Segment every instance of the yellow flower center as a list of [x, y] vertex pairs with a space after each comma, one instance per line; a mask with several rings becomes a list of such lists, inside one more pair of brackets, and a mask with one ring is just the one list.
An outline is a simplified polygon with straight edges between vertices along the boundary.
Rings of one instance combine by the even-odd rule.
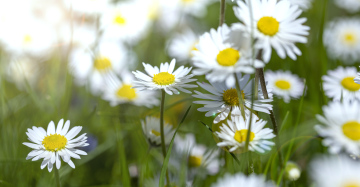
[[99, 57], [95, 59], [94, 62], [94, 66], [97, 70], [102, 71], [109, 69], [110, 69], [112, 65], [111, 66], [111, 62], [108, 58], [104, 57]]
[[275, 83], [276, 87], [277, 87], [283, 90], [287, 90], [291, 88], [291, 86], [290, 82], [289, 82], [285, 80], [277, 80]]
[[[244, 129], [240, 130], [237, 130], [235, 133], [234, 138], [237, 142], [241, 143], [246, 141], [248, 130]], [[255, 134], [252, 132], [250, 132], [250, 136], [249, 141], [251, 141], [255, 138]]]
[[199, 167], [201, 165], [202, 161], [202, 156], [194, 156], [190, 155], [188, 159], [188, 163], [190, 167]]
[[175, 81], [175, 76], [167, 72], [160, 72], [159, 74], [155, 74], [153, 78], [153, 82], [157, 84], [158, 85], [163, 85], [161, 86], [173, 84]]
[[132, 85], [124, 84], [122, 87], [117, 90], [116, 95], [121, 98], [125, 98], [129, 100], [131, 100], [135, 99], [137, 95], [136, 94], [135, 89], [131, 89]]
[[[225, 90], [223, 94], [223, 100], [226, 104], [231, 106], [235, 106], [239, 105], [239, 100], [237, 92], [238, 91], [234, 88], [230, 88], [232, 89]], [[245, 95], [243, 91], [241, 91], [242, 97], [244, 100], [245, 96]]]
[[264, 34], [269, 36], [273, 36], [276, 35], [279, 30], [279, 23], [275, 18], [267, 16], [266, 16], [264, 17], [263, 17], [258, 21], [257, 26], [258, 30]]
[[360, 84], [355, 83], [354, 78], [356, 77], [348, 77], [344, 78], [341, 82], [341, 85], [346, 89], [350, 91], [354, 91], [354, 92], [359, 90], [360, 88]]
[[159, 2], [155, 2], [153, 3], [149, 6], [149, 10], [148, 15], [147, 15], [150, 20], [156, 20], [159, 16]]
[[23, 39], [23, 43], [26, 44], [28, 44], [32, 42], [32, 37], [29, 35], [25, 35]]
[[192, 51], [198, 51], [198, 48], [197, 50], [196, 46], [198, 43], [198, 41], [193, 44], [191, 49], [190, 50], [190, 56], [193, 56]]
[[344, 135], [352, 140], [356, 141], [360, 140], [360, 123], [356, 121], [350, 121], [346, 123], [342, 126], [342, 128]]
[[66, 137], [59, 134], [52, 134], [47, 136], [43, 139], [42, 143], [47, 151], [51, 151], [53, 152], [58, 151], [65, 148], [67, 141]]
[[186, 3], [190, 3], [196, 1], [194, 0], [182, 0], [182, 2]]
[[345, 185], [343, 186], [345, 187], [360, 187], [360, 184], [356, 183], [349, 183]]
[[120, 26], [125, 24], [126, 22], [125, 18], [121, 15], [123, 14], [117, 13], [114, 18], [113, 21], [114, 24], [119, 25], [120, 25]]
[[160, 136], [161, 135], [160, 132], [159, 132], [155, 130], [150, 130], [152, 131], [150, 132], [156, 136]]
[[343, 42], [348, 45], [352, 46], [356, 44], [357, 42], [357, 38], [355, 33], [349, 32], [347, 33], [345, 33], [343, 37]]
[[228, 48], [219, 52], [216, 59], [218, 63], [219, 64], [223, 66], [232, 66], [236, 64], [240, 57], [240, 52], [232, 48]]

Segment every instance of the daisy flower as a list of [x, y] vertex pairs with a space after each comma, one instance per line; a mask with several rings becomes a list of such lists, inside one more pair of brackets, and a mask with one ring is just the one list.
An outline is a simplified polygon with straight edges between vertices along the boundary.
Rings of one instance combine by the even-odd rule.
[[134, 81], [134, 88], [140, 89], [138, 91], [147, 90], [154, 90], [163, 89], [167, 94], [172, 95], [173, 93], [177, 94], [181, 93], [177, 90], [187, 93], [192, 93], [184, 88], [194, 88], [198, 86], [187, 83], [197, 80], [195, 79], [190, 79], [195, 75], [189, 74], [192, 68], [185, 68], [184, 66], [180, 66], [177, 70], [174, 71], [176, 60], [174, 59], [170, 62], [170, 66], [168, 62], [160, 64], [160, 69], [156, 66], [153, 67], [149, 64], [143, 63], [144, 68], [148, 75], [145, 74], [137, 70], [132, 72], [134, 74], [138, 81]]
[[175, 35], [175, 37], [170, 40], [168, 50], [168, 54], [172, 57], [176, 58], [179, 61], [188, 61], [192, 56], [191, 52], [198, 49], [194, 46], [198, 43], [198, 37], [194, 32], [189, 29], [186, 29], [184, 33]]
[[302, 81], [298, 76], [293, 74], [292, 75], [290, 71], [279, 71], [273, 72], [268, 70], [265, 74], [265, 78], [268, 84], [269, 89], [271, 86], [273, 94], [278, 96], [284, 99], [284, 100], [287, 104], [289, 102], [291, 98], [297, 98], [301, 97], [303, 93], [304, 85]]
[[[223, 124], [220, 127], [220, 132], [215, 132], [219, 138], [220, 142], [216, 144], [220, 147], [228, 147], [230, 152], [234, 152], [238, 149], [244, 149], [250, 122], [250, 116], [246, 120], [241, 116], [236, 116], [231, 120], [227, 120], [227, 124]], [[267, 122], [258, 118], [256, 115], [252, 114], [252, 123], [250, 131], [249, 144], [248, 150], [255, 151], [261, 153], [271, 150], [271, 146], [276, 145], [269, 140], [275, 137], [273, 130], [268, 128], [264, 128]]]
[[129, 103], [133, 104], [137, 106], [144, 106], [149, 107], [160, 104], [156, 96], [156, 92], [152, 91], [144, 92], [137, 92], [137, 89], [132, 88], [133, 86], [134, 76], [130, 73], [124, 70], [121, 74], [121, 80], [116, 76], [109, 76], [105, 79], [105, 83], [106, 87], [104, 91], [103, 99], [109, 101], [111, 106], [115, 106], [124, 103]]
[[335, 100], [340, 100], [342, 96], [343, 100], [350, 100], [360, 99], [360, 85], [356, 83], [355, 82], [354, 80], [357, 75], [357, 69], [354, 67], [338, 67], [337, 69], [330, 71], [328, 71], [328, 75], [324, 75], [322, 78], [323, 82], [323, 87], [325, 94], [329, 97], [334, 99]]
[[252, 187], [275, 187], [272, 182], [267, 182], [263, 176], [259, 176], [255, 174], [251, 174], [250, 176], [246, 176], [243, 174], [236, 174], [232, 176], [228, 174], [226, 174], [224, 178], [219, 179], [216, 183], [211, 186], [214, 187], [237, 187], [241, 186]]
[[[141, 121], [143, 131], [149, 143], [154, 146], [160, 146], [161, 144], [161, 140], [160, 125], [160, 120], [159, 118], [147, 116], [145, 119], [145, 121]], [[172, 125], [169, 124], [165, 122], [164, 127], [164, 133], [165, 143], [166, 145], [170, 144], [172, 138], [175, 132], [175, 130]]]
[[300, 7], [302, 10], [306, 10], [310, 8], [313, 1], [314, 0], [289, 0], [292, 5], [296, 5]]
[[354, 101], [352, 102], [342, 102], [344, 103], [336, 102], [331, 102], [328, 106], [324, 106], [323, 109], [324, 116], [316, 115], [317, 119], [324, 125], [316, 125], [315, 129], [320, 136], [324, 137], [323, 145], [329, 147], [329, 152], [333, 154], [337, 154], [344, 150], [350, 154], [360, 155], [360, 114], [359, 116], [360, 108], [360, 101]]
[[104, 31], [103, 36], [104, 38], [112, 40], [112, 39], [116, 39], [128, 42], [128, 43], [133, 44], [143, 38], [146, 34], [151, 22], [150, 21], [144, 11], [133, 11], [139, 9], [139, 6], [144, 6], [138, 1], [128, 1], [126, 2], [119, 2], [114, 6], [109, 6], [102, 16], [100, 20], [101, 27]]
[[292, 180], [290, 181], [295, 181], [299, 179], [301, 174], [301, 170], [299, 166], [299, 165], [294, 162], [289, 161], [289, 162], [286, 163], [285, 170], [287, 179]]
[[355, 13], [359, 11], [360, 9], [360, 2], [357, 0], [336, 0], [334, 1], [337, 6], [341, 8], [346, 9], [347, 11], [351, 13]]
[[234, 74], [239, 72], [248, 73], [254, 73], [256, 68], [260, 68], [264, 67], [264, 63], [255, 59], [253, 67], [251, 56], [250, 40], [241, 33], [243, 32], [233, 31], [225, 24], [216, 30], [212, 29], [200, 36], [199, 43], [195, 46], [197, 50], [192, 52], [193, 56], [192, 58], [193, 64], [196, 68], [193, 72], [196, 75], [205, 75], [208, 80], [212, 82], [221, 82], [226, 80], [226, 85], [230, 87], [235, 85], [235, 78]]
[[[255, 48], [264, 50], [262, 55], [265, 62], [269, 62], [271, 57], [272, 48], [274, 48], [279, 56], [283, 59], [287, 56], [294, 60], [298, 59], [297, 56], [301, 55], [301, 51], [295, 46], [295, 43], [306, 43], [309, 27], [302, 25], [308, 19], [302, 18], [297, 19], [302, 12], [297, 6], [291, 5], [291, 1], [285, 0], [280, 1], [274, 0], [252, 0], [251, 5], [254, 20], [251, 20], [249, 11], [250, 9], [249, 0], [244, 1], [237, 1], [239, 7], [234, 7], [235, 16], [243, 23], [238, 23], [234, 24], [234, 29], [244, 30], [250, 34], [253, 29], [256, 40]], [[254, 28], [250, 28], [252, 24]]]
[[327, 48], [328, 54], [331, 58], [343, 60], [342, 61], [347, 64], [352, 64], [360, 60], [360, 18], [344, 18], [342, 19], [338, 19], [329, 23], [325, 29], [323, 37], [323, 41], [326, 48]]
[[[199, 110], [197, 111], [206, 112], [205, 116], [209, 117], [218, 114], [214, 120], [214, 123], [218, 123], [223, 120], [227, 118], [230, 113], [238, 112], [240, 111], [239, 104], [239, 100], [237, 92], [236, 87], [228, 87], [224, 82], [220, 83], [214, 83], [210, 82], [210, 84], [206, 83], [199, 83], [197, 84], [211, 94], [205, 94], [195, 90], [193, 97], [204, 100], [194, 101], [194, 103], [198, 104], [202, 104], [205, 106], [197, 109]], [[245, 111], [247, 114], [250, 113], [252, 98], [253, 80], [249, 80], [251, 75], [244, 75], [239, 81], [242, 96], [245, 103]], [[272, 102], [272, 98], [271, 89], [268, 89], [270, 99], [266, 99], [265, 100], [259, 85], [258, 96], [254, 101], [253, 110], [266, 113], [269, 113], [269, 110], [272, 110], [272, 105], [268, 103]], [[241, 75], [237, 76], [241, 78]]]
[[70, 73], [75, 77], [75, 82], [80, 85], [89, 85], [92, 93], [96, 95], [100, 93], [104, 90], [104, 75], [114, 73], [120, 73], [123, 68], [126, 67], [126, 64], [134, 64], [135, 60], [134, 54], [130, 52], [122, 45], [120, 43], [107, 41], [101, 41], [98, 46], [94, 53], [88, 49], [84, 49], [82, 48], [74, 49], [70, 55], [69, 64]]
[[360, 187], [360, 179], [359, 175], [360, 171], [360, 163], [353, 160], [343, 155], [339, 155], [337, 156], [324, 156], [317, 158], [311, 162], [310, 167], [310, 176], [314, 182], [317, 187]]
[[185, 134], [187, 135], [183, 138], [176, 136], [174, 141], [175, 145], [174, 144], [176, 151], [182, 154], [184, 154], [185, 153], [188, 157], [188, 166], [191, 168], [196, 168], [203, 167], [212, 175], [216, 174], [219, 170], [220, 163], [218, 158], [219, 154], [218, 150], [211, 151], [207, 151], [207, 147], [201, 144], [197, 144], [195, 138], [194, 134]]
[[48, 171], [51, 172], [53, 168], [53, 164], [57, 163], [56, 164], [56, 168], [59, 169], [61, 165], [60, 157], [65, 162], [69, 164], [72, 168], [76, 168], [74, 164], [71, 160], [71, 158], [80, 159], [80, 155], [87, 155], [87, 153], [81, 150], [75, 148], [80, 147], [84, 147], [90, 145], [86, 142], [87, 140], [86, 133], [81, 135], [76, 138], [74, 137], [81, 131], [82, 127], [80, 126], [74, 126], [69, 132], [70, 122], [71, 121], [67, 120], [64, 125], [64, 121], [65, 120], [61, 119], [58, 124], [56, 129], [53, 120], [48, 125], [46, 132], [42, 127], [37, 127], [33, 126], [32, 129], [28, 128], [26, 133], [29, 140], [33, 143], [24, 142], [23, 144], [33, 149], [35, 149], [27, 155], [26, 159], [32, 159], [32, 161], [43, 159], [41, 165], [41, 169], [48, 167]]

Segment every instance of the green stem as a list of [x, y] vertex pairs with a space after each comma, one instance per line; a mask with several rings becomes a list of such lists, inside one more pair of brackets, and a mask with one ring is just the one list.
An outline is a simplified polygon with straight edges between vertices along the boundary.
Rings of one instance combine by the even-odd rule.
[[55, 165], [54, 170], [54, 172], [56, 184], [56, 187], [60, 187], [61, 186], [60, 182], [60, 178], [58, 169], [57, 169]]
[[236, 81], [236, 85], [237, 93], [239, 101], [239, 105], [241, 113], [241, 114], [245, 120], [245, 112], [244, 101], [242, 95], [241, 89], [240, 87], [239, 80], [236, 73], [234, 73], [234, 76]]
[[226, 3], [225, 5], [225, 0], [220, 0], [220, 15], [219, 26], [223, 25], [223, 24], [225, 20], [225, 7]]
[[[160, 106], [160, 125], [161, 141], [162, 151], [164, 159], [165, 159], [166, 155], [166, 147], [165, 143], [164, 128], [164, 110], [165, 96], [165, 92], [162, 88], [161, 108]], [[168, 171], [166, 171], [166, 180], [168, 185], [170, 184], [170, 180], [169, 178]]]

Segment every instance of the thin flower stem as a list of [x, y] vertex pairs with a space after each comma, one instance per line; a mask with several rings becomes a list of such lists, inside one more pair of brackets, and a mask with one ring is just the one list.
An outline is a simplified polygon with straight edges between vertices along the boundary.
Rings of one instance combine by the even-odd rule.
[[[165, 159], [166, 155], [166, 147], [165, 143], [164, 128], [164, 110], [165, 96], [165, 92], [166, 91], [162, 90], [162, 95], [160, 111], [160, 125], [161, 141], [162, 151], [164, 159]], [[170, 180], [169, 178], [168, 171], [166, 171], [166, 180], [168, 185], [170, 184]]]
[[244, 102], [240, 86], [239, 81], [239, 80], [236, 73], [234, 73], [234, 75], [236, 82], [237, 96], [238, 94], [239, 103], [241, 114], [245, 120], [245, 111]]
[[[283, 161], [281, 152], [280, 147], [280, 143], [278, 131], [278, 127], [276, 121], [275, 116], [272, 110], [270, 110], [270, 115], [271, 121], [273, 125], [274, 133], [276, 135], [275, 139], [275, 143], [278, 151], [278, 156], [280, 164], [280, 167], [283, 168]], [[265, 81], [263, 68], [257, 68], [256, 71], [259, 77], [260, 81], [261, 88], [265, 99], [269, 99], [268, 92], [267, 93], [266, 83]]]
[[55, 166], [54, 168], [54, 172], [56, 184], [56, 187], [60, 187], [61, 186], [59, 172], [57, 168]]
[[220, 0], [220, 15], [219, 26], [223, 25], [225, 20], [225, 7], [226, 5], [225, 0]]

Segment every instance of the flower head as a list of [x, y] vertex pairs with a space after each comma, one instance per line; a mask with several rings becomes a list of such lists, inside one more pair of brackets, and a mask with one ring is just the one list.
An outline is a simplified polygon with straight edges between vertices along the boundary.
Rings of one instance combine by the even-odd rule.
[[[149, 142], [151, 144], [155, 146], [160, 146], [161, 144], [161, 140], [160, 123], [160, 119], [155, 117], [147, 116], [145, 119], [145, 121], [141, 121], [143, 131]], [[164, 129], [165, 143], [166, 145], [170, 144], [170, 142], [174, 133], [175, 133], [175, 130], [171, 124], [165, 123], [164, 125]]]
[[153, 90], [162, 89], [171, 96], [173, 93], [177, 94], [181, 93], [178, 90], [182, 91], [186, 93], [191, 93], [190, 91], [184, 88], [193, 88], [197, 85], [187, 84], [196, 80], [197, 79], [190, 79], [195, 75], [189, 74], [192, 68], [186, 68], [183, 66], [179, 67], [178, 69], [174, 71], [176, 61], [177, 60], [173, 59], [170, 64], [168, 62], [160, 64], [160, 69], [156, 66], [153, 67], [149, 64], [143, 63], [144, 68], [147, 73], [147, 75], [139, 71], [134, 71], [132, 72], [138, 80], [134, 82], [134, 88], [140, 89], [138, 91], [147, 90]]
[[61, 159], [65, 162], [69, 164], [72, 168], [76, 168], [74, 164], [71, 160], [71, 158], [80, 159], [80, 155], [87, 155], [86, 152], [75, 148], [80, 147], [88, 146], [87, 140], [86, 133], [81, 135], [76, 138], [74, 137], [81, 131], [82, 127], [80, 126], [74, 126], [69, 132], [70, 122], [71, 121], [67, 120], [64, 125], [64, 121], [65, 120], [61, 119], [58, 124], [56, 129], [53, 121], [50, 122], [46, 131], [41, 127], [37, 127], [33, 126], [31, 130], [29, 127], [27, 133], [28, 139], [33, 143], [24, 142], [23, 144], [33, 149], [28, 155], [25, 159], [32, 159], [32, 162], [43, 158], [43, 162], [41, 164], [41, 169], [48, 167], [48, 171], [51, 172], [53, 168], [53, 164], [57, 163], [56, 164], [56, 168], [59, 169], [61, 165]]
[[221, 179], [219, 179], [216, 183], [211, 186], [214, 187], [238, 187], [242, 186], [251, 187], [274, 187], [274, 185], [270, 182], [266, 182], [265, 178], [263, 176], [259, 176], [254, 174], [249, 175], [251, 176], [246, 176], [242, 174], [237, 174], [232, 176], [228, 174], [226, 176]]

